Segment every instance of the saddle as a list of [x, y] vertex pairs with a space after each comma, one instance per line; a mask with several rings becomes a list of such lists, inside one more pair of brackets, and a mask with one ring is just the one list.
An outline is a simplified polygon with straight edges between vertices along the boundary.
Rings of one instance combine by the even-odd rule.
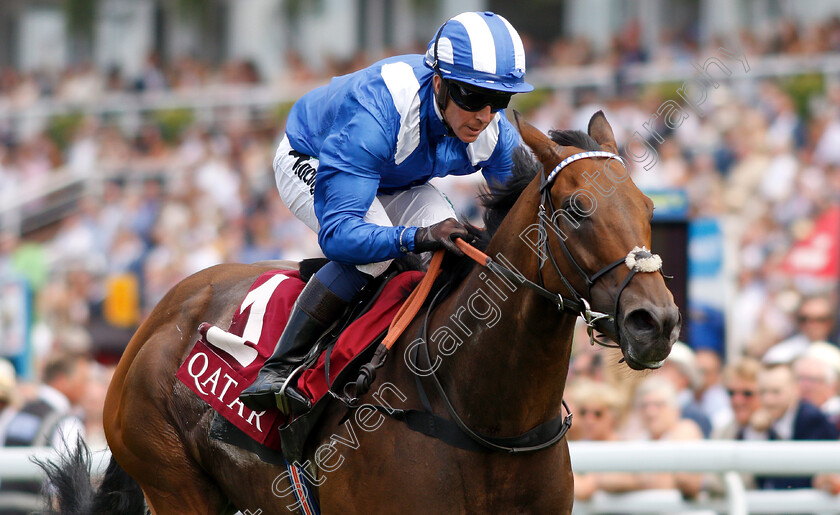
[[418, 271], [402, 271], [398, 265], [367, 285], [338, 320], [319, 337], [301, 372], [293, 380], [296, 389], [310, 400], [312, 408], [304, 414], [288, 417], [274, 409], [255, 413], [238, 400], [239, 393], [253, 381], [263, 363], [270, 355], [286, 323], [293, 304], [305, 283], [327, 260], [304, 260], [298, 270], [272, 270], [263, 274], [253, 283], [226, 330], [204, 322], [199, 329], [201, 336], [176, 373], [179, 380], [215, 409], [211, 431], [212, 437], [254, 452], [265, 461], [276, 464], [293, 463], [301, 458], [306, 437], [317, 424], [330, 398], [342, 398], [345, 385], [356, 380], [361, 366], [370, 361], [376, 347], [386, 334], [390, 323], [405, 300], [424, 274]]

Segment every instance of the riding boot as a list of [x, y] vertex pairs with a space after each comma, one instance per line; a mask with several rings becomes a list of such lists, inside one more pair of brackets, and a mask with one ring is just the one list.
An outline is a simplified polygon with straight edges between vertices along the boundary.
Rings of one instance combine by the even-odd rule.
[[285, 328], [277, 343], [273, 353], [264, 364], [253, 383], [241, 393], [239, 398], [244, 405], [254, 410], [264, 410], [277, 406], [283, 414], [300, 413], [310, 408], [310, 401], [290, 385], [285, 385], [296, 370], [305, 360], [312, 346], [328, 325], [341, 315], [347, 303], [331, 291], [316, 277], [312, 277], [305, 286], [294, 305]]

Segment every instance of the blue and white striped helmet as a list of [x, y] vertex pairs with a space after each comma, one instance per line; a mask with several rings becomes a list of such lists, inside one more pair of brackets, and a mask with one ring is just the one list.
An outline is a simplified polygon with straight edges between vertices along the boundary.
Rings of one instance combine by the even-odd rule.
[[535, 88], [524, 80], [525, 72], [525, 56], [523, 44], [517, 32], [509, 22], [502, 16], [489, 12], [468, 12], [457, 15], [442, 26], [429, 44], [425, 57], [426, 64], [437, 72], [444, 78], [471, 84], [482, 88], [512, 93], [529, 92]]

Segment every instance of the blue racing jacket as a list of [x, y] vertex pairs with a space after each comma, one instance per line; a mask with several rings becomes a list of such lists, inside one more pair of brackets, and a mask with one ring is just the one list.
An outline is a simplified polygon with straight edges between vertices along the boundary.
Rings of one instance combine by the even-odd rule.
[[[320, 160], [314, 187], [314, 209], [320, 224], [318, 239], [322, 250], [329, 259], [349, 264], [367, 264], [401, 256], [399, 240], [405, 226], [383, 227], [363, 220], [376, 195], [392, 193], [425, 183], [434, 177], [470, 174], [480, 170], [491, 187], [506, 182], [512, 165], [512, 151], [519, 143], [518, 135], [501, 110], [474, 143], [467, 144], [449, 135], [435, 104], [432, 78], [434, 72], [426, 66], [421, 54], [389, 58], [351, 74], [333, 78], [329, 84], [311, 91], [294, 104], [288, 116], [286, 132], [292, 148]], [[403, 235], [403, 242], [409, 250], [413, 250], [416, 227], [408, 227]]]

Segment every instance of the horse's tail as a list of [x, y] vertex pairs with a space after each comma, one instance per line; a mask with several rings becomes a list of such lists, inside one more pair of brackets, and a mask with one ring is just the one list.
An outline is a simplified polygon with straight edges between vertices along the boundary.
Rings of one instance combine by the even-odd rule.
[[112, 456], [98, 488], [93, 486], [91, 475], [91, 451], [80, 437], [75, 447], [66, 455], [60, 456], [57, 462], [50, 460], [45, 461], [35, 460], [47, 475], [43, 492], [48, 514], [60, 515], [106, 514], [111, 515], [144, 515], [146, 512], [144, 496], [139, 484], [124, 471]]

